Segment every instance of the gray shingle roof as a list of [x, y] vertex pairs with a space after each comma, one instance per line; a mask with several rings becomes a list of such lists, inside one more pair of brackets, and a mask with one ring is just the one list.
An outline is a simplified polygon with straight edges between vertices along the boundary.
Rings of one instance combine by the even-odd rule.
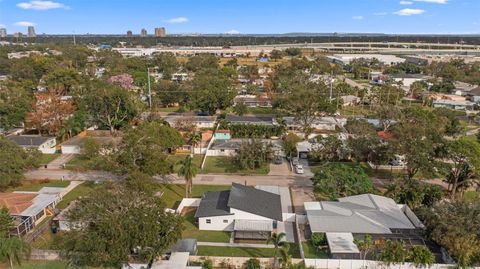
[[282, 221], [281, 199], [280, 195], [275, 194], [244, 185], [233, 183], [230, 191], [230, 195], [228, 201], [228, 206], [236, 209], [275, 220]]
[[276, 124], [275, 118], [271, 116], [245, 116], [227, 115], [225, 119], [227, 121], [234, 124], [252, 124], [271, 125]]
[[228, 205], [230, 191], [223, 191], [219, 192], [208, 192], [204, 194], [195, 215], [196, 218], [209, 217], [218, 216], [231, 215]]
[[357, 233], [386, 234], [391, 233], [391, 229], [415, 229], [415, 227], [405, 214], [392, 199], [376, 195], [369, 194], [350, 196], [351, 197], [340, 198], [338, 202], [317, 202], [305, 203], [309, 224], [313, 232], [338, 232], [342, 233], [346, 232]]
[[6, 138], [10, 140], [21, 146], [28, 147], [37, 147], [43, 144], [49, 140], [54, 138], [52, 137], [46, 137], [34, 135], [11, 135]]

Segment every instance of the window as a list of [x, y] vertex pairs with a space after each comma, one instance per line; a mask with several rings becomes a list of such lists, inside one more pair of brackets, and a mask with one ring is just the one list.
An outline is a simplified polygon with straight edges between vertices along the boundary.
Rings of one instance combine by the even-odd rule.
[[228, 220], [224, 219], [226, 220], [223, 220], [223, 223], [228, 223]]
[[211, 224], [211, 219], [206, 219], [206, 223], [209, 224]]

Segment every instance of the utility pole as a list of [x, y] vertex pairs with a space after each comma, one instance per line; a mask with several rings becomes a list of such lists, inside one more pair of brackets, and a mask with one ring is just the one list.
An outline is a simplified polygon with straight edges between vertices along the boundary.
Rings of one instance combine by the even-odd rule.
[[148, 87], [148, 91], [149, 105], [150, 111], [152, 108], [151, 91], [150, 72], [150, 68], [147, 68]]
[[329, 103], [333, 102], [332, 101], [333, 87], [333, 70], [331, 73], [330, 80], [329, 78], [330, 82], [330, 90]]
[[76, 42], [75, 31], [73, 31], [73, 42], [75, 46], [76, 44]]

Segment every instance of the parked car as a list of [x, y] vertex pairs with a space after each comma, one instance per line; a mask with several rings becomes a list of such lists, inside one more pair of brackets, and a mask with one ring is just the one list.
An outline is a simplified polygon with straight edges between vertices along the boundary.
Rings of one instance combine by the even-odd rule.
[[296, 165], [295, 169], [297, 174], [304, 174], [303, 166], [301, 165]]
[[283, 162], [283, 158], [279, 156], [275, 158], [274, 163], [278, 165], [282, 164]]

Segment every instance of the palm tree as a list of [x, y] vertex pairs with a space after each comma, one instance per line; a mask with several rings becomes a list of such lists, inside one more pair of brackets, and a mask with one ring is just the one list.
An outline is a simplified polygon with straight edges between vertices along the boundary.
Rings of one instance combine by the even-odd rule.
[[193, 132], [190, 137], [190, 142], [193, 147], [192, 152], [192, 154], [196, 153], [194, 152], [195, 146], [197, 146], [201, 141], [201, 135], [199, 133], [195, 132]]
[[280, 249], [280, 256], [279, 261], [284, 269], [288, 269], [286, 268], [291, 265], [292, 261], [292, 257], [289, 253], [290, 247], [290, 245], [286, 244]]
[[278, 234], [273, 232], [267, 240], [267, 244], [273, 244], [274, 248], [274, 268], [276, 267], [277, 263], [277, 261], [278, 249], [284, 245], [285, 245], [284, 237], [286, 237], [286, 234], [282, 232]]
[[7, 238], [0, 238], [0, 259], [9, 259], [10, 267], [13, 268], [14, 263], [21, 264], [24, 256], [29, 256], [30, 252], [30, 246], [19, 237], [14, 236]]
[[186, 193], [186, 198], [190, 198], [192, 191], [192, 187], [193, 183], [192, 181], [194, 177], [195, 177], [197, 172], [197, 168], [193, 162], [193, 158], [191, 156], [187, 156], [184, 160], [179, 161], [180, 166], [181, 165], [179, 170], [177, 174], [178, 174], [179, 177], [184, 177], [186, 183], [185, 187]]

